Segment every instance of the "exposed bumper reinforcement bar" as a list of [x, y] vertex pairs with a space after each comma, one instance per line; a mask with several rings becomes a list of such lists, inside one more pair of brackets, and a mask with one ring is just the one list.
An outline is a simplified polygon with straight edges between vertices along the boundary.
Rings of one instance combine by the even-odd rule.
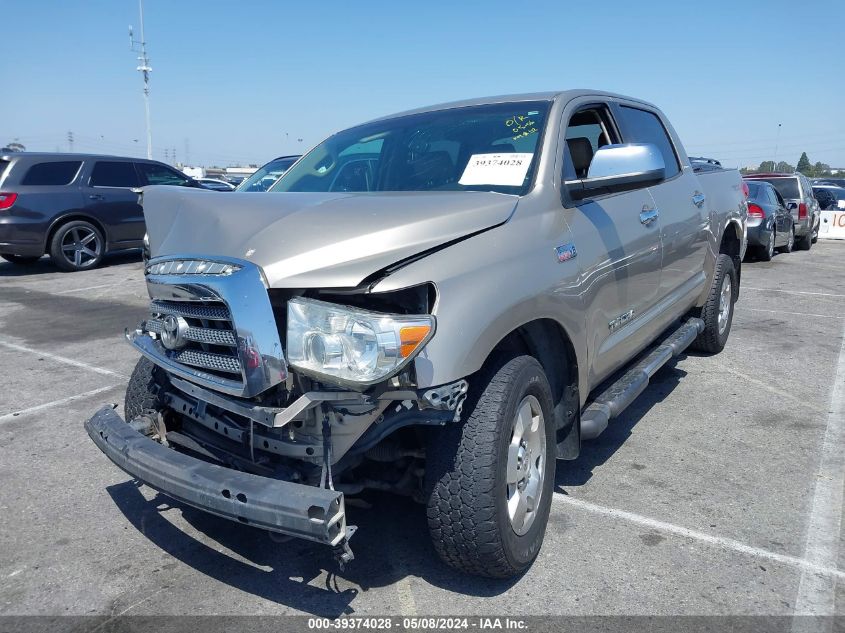
[[207, 512], [241, 523], [337, 547], [348, 538], [343, 493], [332, 490], [278, 480], [238, 471], [208, 463], [170, 449], [136, 432], [109, 406], [105, 406], [85, 423], [85, 429], [98, 448], [121, 469], [153, 488], [177, 500]]

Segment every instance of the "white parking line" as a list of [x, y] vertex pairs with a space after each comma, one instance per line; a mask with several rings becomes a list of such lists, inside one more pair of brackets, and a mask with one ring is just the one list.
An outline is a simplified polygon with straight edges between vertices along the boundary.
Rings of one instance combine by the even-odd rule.
[[60, 295], [98, 289], [107, 288], [118, 286], [125, 285], [126, 282], [118, 282], [114, 283], [110, 283], [80, 288], [73, 288], [65, 290], [51, 293], [56, 295]]
[[125, 379], [129, 378], [123, 374], [107, 369], [94, 366], [86, 363], [62, 356], [12, 343], [6, 341], [0, 340], [0, 346], [10, 349], [40, 356], [52, 360], [73, 366], [86, 369], [101, 374], [114, 376]]
[[0, 423], [8, 421], [12, 419], [49, 408], [65, 404], [104, 392], [111, 390], [122, 385], [112, 385], [103, 387], [57, 400], [45, 403], [24, 409], [8, 414], [0, 415]]
[[650, 528], [655, 530], [706, 543], [727, 550], [735, 551], [754, 557], [767, 559], [804, 570], [808, 570], [825, 578], [831, 577], [845, 579], [845, 572], [829, 566], [817, 564], [813, 562], [792, 556], [780, 554], [748, 545], [732, 539], [713, 535], [668, 523], [622, 510], [610, 508], [578, 499], [565, 495], [555, 494], [552, 501], [562, 505], [569, 505], [596, 514], [607, 516]]
[[754, 308], [743, 306], [743, 310], [780, 314], [797, 315], [801, 316], [826, 318], [841, 319], [845, 319], [845, 316], [828, 315], [811, 313], [795, 312]]
[[749, 286], [742, 285], [740, 290], [750, 290], [768, 292], [774, 292], [790, 294], [803, 295], [819, 296], [839, 298], [845, 298], [845, 295], [841, 294], [837, 294], [813, 292], [789, 290], [766, 288], [749, 287]]
[[[824, 437], [807, 533], [804, 558], [815, 566], [822, 567], [837, 564], [843, 506], [843, 485], [845, 481], [845, 328], [843, 328], [842, 339], [834, 381], [826, 429]], [[836, 584], [834, 579], [820, 575], [807, 568], [802, 571], [794, 613], [804, 615], [834, 615]]]

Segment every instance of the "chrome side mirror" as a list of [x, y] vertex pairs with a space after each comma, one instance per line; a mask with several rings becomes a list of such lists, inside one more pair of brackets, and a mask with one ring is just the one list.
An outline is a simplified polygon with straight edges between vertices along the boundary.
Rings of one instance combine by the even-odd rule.
[[662, 154], [655, 144], [618, 144], [605, 146], [598, 149], [591, 160], [586, 178], [565, 182], [573, 198], [581, 199], [593, 194], [611, 193], [629, 190], [656, 184], [665, 178], [665, 164]]

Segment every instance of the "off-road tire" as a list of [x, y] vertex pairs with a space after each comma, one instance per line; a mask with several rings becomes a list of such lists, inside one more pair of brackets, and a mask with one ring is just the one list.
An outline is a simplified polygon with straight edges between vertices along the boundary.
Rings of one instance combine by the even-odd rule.
[[[510, 577], [525, 571], [538, 555], [544, 537], [552, 500], [556, 453], [552, 393], [547, 379], [538, 361], [530, 356], [518, 356], [492, 363], [478, 374], [471, 383], [478, 386], [471, 392], [464, 410], [464, 422], [444, 427], [431, 435], [427, 448], [426, 485], [428, 492], [427, 517], [430, 534], [435, 548], [442, 560], [457, 570], [474, 575], [498, 578]], [[545, 423], [546, 450], [541, 492], [534, 520], [524, 535], [519, 536], [512, 526], [507, 509], [507, 460], [516, 408], [528, 394], [539, 400]]]
[[29, 265], [33, 264], [39, 260], [41, 256], [23, 256], [11, 254], [2, 254], [0, 257], [1, 258], [11, 263], [18, 265]]
[[129, 422], [146, 410], [157, 410], [162, 408], [164, 404], [159, 395], [159, 388], [166, 384], [166, 374], [146, 357], [140, 357], [133, 371], [128, 384], [125, 397], [124, 412], [125, 421]]
[[[706, 303], [698, 312], [697, 316], [703, 320], [705, 325], [703, 332], [694, 340], [690, 347], [694, 350], [711, 354], [722, 352], [730, 333], [734, 311], [734, 306], [738, 290], [737, 272], [731, 257], [725, 254], [719, 254], [717, 257], [713, 281]], [[731, 292], [730, 309], [726, 326], [723, 332], [719, 333], [719, 318], [720, 298], [723, 281], [726, 275], [730, 277], [731, 283]]]
[[[98, 228], [89, 222], [81, 220], [75, 220], [59, 226], [55, 231], [50, 241], [48, 252], [54, 265], [61, 270], [67, 272], [73, 272], [92, 269], [96, 267], [101, 263], [106, 250], [104, 236]], [[81, 231], [93, 233], [99, 244], [99, 253], [97, 257], [85, 260], [84, 265], [76, 265], [65, 257], [62, 248], [63, 239], [74, 229], [80, 229]]]

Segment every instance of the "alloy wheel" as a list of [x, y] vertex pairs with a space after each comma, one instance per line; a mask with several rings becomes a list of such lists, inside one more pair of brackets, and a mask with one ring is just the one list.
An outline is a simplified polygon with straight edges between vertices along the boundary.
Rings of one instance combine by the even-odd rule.
[[508, 448], [507, 471], [507, 510], [511, 525], [516, 534], [522, 536], [531, 528], [540, 507], [546, 461], [546, 441], [544, 415], [539, 401], [534, 395], [528, 395], [519, 403], [514, 420], [511, 441]]
[[78, 268], [84, 268], [90, 266], [100, 259], [102, 252], [102, 241], [95, 230], [81, 226], [76, 226], [66, 232], [62, 238], [61, 247], [62, 254], [69, 263]]
[[720, 335], [724, 333], [729, 321], [732, 304], [732, 284], [730, 276], [726, 274], [723, 278], [719, 302], [718, 325], [718, 330]]

